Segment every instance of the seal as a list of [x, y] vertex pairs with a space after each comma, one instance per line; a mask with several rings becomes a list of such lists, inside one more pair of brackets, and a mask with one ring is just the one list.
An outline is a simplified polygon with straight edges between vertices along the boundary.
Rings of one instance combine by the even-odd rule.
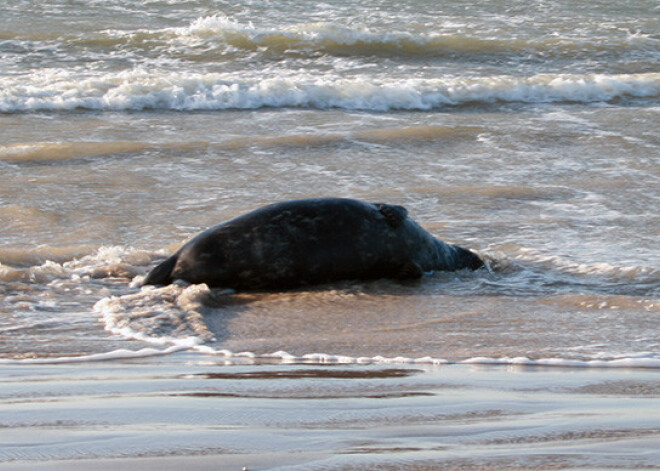
[[343, 280], [401, 279], [420, 278], [426, 272], [441, 270], [478, 269], [484, 265], [483, 261], [470, 250], [448, 244], [436, 238], [408, 217], [408, 211], [402, 206], [340, 198], [319, 198], [286, 201], [269, 205], [203, 231], [191, 239], [172, 255], [153, 269], [144, 280], [144, 285], [165, 285], [179, 279], [192, 283], [205, 283], [210, 286], [243, 290], [286, 289]]

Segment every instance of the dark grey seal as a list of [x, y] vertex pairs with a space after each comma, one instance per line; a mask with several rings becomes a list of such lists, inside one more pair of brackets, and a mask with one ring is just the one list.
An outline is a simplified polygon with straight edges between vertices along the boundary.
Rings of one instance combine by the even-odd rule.
[[319, 198], [287, 201], [266, 206], [201, 232], [151, 271], [143, 282], [147, 285], [164, 285], [179, 279], [192, 283], [205, 283], [210, 286], [243, 290], [284, 289], [343, 280], [396, 279], [419, 278], [426, 272], [441, 270], [477, 269], [483, 266], [483, 261], [471, 251], [438, 240], [409, 218], [404, 207], [386, 204], [373, 204], [351, 199], [333, 198]]

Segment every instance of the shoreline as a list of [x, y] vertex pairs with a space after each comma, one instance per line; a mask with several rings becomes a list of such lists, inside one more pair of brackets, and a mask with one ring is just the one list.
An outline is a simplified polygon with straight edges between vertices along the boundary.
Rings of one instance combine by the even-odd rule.
[[348, 355], [320, 353], [311, 353], [296, 355], [283, 351], [268, 353], [260, 353], [248, 351], [234, 352], [227, 349], [216, 349], [200, 342], [193, 338], [186, 338], [165, 347], [163, 342], [158, 342], [151, 346], [135, 350], [123, 348], [106, 352], [99, 353], [65, 356], [16, 358], [0, 357], [0, 365], [46, 365], [92, 363], [110, 361], [135, 360], [185, 353], [207, 355], [227, 366], [235, 365], [352, 365], [386, 365], [390, 364], [439, 366], [444, 365], [479, 365], [593, 369], [660, 369], [660, 352], [632, 352], [626, 355], [603, 354], [576, 358], [550, 357], [531, 358], [523, 356], [512, 357], [508, 356], [496, 357], [477, 356], [463, 359], [450, 359], [427, 356], [416, 358], [401, 356], [362, 356], [356, 357]]

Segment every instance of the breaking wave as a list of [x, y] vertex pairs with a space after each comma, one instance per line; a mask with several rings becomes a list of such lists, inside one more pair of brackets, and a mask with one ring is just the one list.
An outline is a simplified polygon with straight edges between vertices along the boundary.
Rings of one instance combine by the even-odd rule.
[[660, 96], [660, 73], [630, 74], [541, 74], [528, 77], [500, 76], [477, 78], [395, 79], [354, 78], [350, 79], [302, 75], [254, 80], [237, 79], [223, 74], [161, 72], [136, 69], [128, 71], [81, 79], [77, 74], [66, 71], [52, 72], [44, 71], [27, 79], [3, 78], [0, 83], [0, 111], [6, 113], [37, 111], [62, 111], [79, 109], [120, 111], [125, 110], [177, 110], [181, 111], [274, 108], [296, 108], [364, 110], [373, 111], [404, 110], [430, 110], [469, 104], [578, 102], [582, 103], [607, 102], [627, 97], [640, 98], [656, 98]]

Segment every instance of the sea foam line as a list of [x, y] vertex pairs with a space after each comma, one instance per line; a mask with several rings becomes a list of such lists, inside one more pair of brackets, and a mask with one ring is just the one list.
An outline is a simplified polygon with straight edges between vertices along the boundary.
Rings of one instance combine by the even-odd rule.
[[265, 107], [284, 108], [290, 107], [320, 109], [338, 108], [342, 109], [382, 111], [393, 110], [426, 110], [472, 103], [490, 104], [500, 102], [516, 103], [605, 102], [625, 97], [652, 98], [660, 96], [660, 73], [628, 74], [541, 74], [528, 77], [494, 76], [476, 78], [454, 77], [431, 79], [391, 79], [322, 77], [306, 74], [250, 80], [216, 73], [185, 73], [136, 69], [117, 73], [110, 73], [96, 77], [82, 78], [70, 71], [44, 72], [21, 78], [10, 77], [0, 80], [0, 112], [57, 111], [80, 109], [95, 110], [178, 110], [182, 111], [203, 110], [256, 109]]

